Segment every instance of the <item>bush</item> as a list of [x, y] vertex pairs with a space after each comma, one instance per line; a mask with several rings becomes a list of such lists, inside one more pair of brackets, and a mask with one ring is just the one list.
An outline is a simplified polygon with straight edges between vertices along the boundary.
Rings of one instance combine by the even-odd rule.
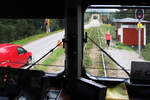
[[125, 46], [123, 43], [119, 42], [116, 42], [116, 46], [114, 46], [114, 48], [127, 50], [130, 51], [134, 50], [129, 46]]
[[150, 43], [148, 43], [142, 50], [142, 56], [145, 58], [143, 59], [150, 60]]
[[123, 46], [123, 43], [119, 42], [116, 42], [116, 45], [119, 46]]

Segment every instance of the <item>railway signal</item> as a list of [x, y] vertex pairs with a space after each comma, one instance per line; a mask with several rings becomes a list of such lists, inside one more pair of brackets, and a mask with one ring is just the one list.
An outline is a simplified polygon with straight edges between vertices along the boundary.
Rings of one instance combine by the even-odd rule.
[[138, 25], [137, 23], [138, 33], [138, 47], [139, 57], [141, 54], [141, 29], [143, 28], [143, 24], [142, 26], [141, 21], [144, 17], [144, 10], [142, 9], [136, 9], [135, 12], [135, 16], [137, 20], [138, 18]]
[[144, 10], [142, 9], [136, 9], [135, 13], [135, 17], [140, 20], [144, 18]]

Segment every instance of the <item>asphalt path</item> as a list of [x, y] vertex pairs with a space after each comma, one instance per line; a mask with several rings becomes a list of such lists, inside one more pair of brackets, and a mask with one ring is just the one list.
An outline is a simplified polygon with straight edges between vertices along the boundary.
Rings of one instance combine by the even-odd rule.
[[[40, 39], [27, 44], [23, 46], [26, 50], [31, 51], [33, 56], [32, 55], [33, 61], [36, 61], [40, 58], [50, 50], [56, 46], [58, 41], [58, 40], [62, 40], [64, 37], [65, 31], [61, 31], [63, 32], [59, 32], [46, 37]], [[84, 26], [85, 29], [92, 27], [94, 27], [99, 26], [99, 22], [97, 20], [93, 20], [93, 21], [89, 23], [90, 24]], [[48, 34], [50, 34], [49, 32]]]
[[[28, 44], [23, 46], [25, 49], [31, 52], [32, 52], [32, 56], [33, 62], [37, 61], [37, 60], [47, 53], [47, 52], [53, 48], [57, 45], [58, 40], [62, 40], [64, 37], [65, 32], [63, 31], [61, 32], [57, 32], [59, 33], [53, 34], [51, 35], [40, 39], [32, 42]], [[48, 34], [50, 34], [49, 32]]]

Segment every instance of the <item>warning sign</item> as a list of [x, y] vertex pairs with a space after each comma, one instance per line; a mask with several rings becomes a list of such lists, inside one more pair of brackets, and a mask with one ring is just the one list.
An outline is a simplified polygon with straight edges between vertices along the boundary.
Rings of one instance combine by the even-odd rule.
[[59, 40], [58, 39], [57, 46], [59, 46], [63, 47], [63, 45], [61, 41]]
[[143, 28], [143, 25], [140, 23], [138, 23], [137, 26], [137, 28]]
[[112, 24], [108, 24], [108, 27], [112, 26], [110, 25]]

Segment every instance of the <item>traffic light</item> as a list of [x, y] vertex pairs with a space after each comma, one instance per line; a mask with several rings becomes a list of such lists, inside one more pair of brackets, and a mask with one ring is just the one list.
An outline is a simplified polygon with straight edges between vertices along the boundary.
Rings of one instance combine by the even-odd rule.
[[142, 9], [137, 9], [135, 12], [135, 17], [140, 20], [141, 19], [145, 18], [144, 17], [144, 10]]

